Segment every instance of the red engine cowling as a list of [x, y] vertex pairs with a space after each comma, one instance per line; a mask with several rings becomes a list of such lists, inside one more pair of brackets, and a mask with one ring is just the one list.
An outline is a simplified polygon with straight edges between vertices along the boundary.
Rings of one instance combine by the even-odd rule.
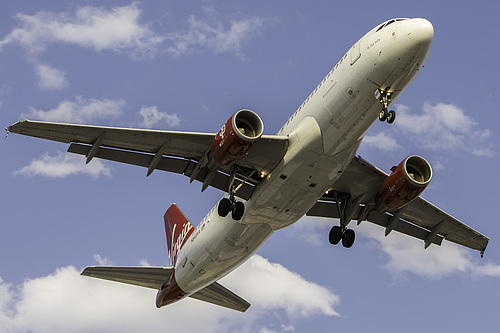
[[232, 115], [217, 134], [210, 148], [210, 151], [214, 161], [222, 165], [231, 165], [246, 155], [254, 144], [259, 140], [262, 135], [264, 126], [260, 117], [254, 111], [243, 109]]
[[413, 155], [404, 160], [396, 167], [391, 168], [392, 172], [387, 178], [380, 189], [377, 210], [382, 213], [392, 209], [396, 210], [408, 204], [422, 193], [429, 183], [432, 177], [432, 169], [430, 165], [423, 157]]

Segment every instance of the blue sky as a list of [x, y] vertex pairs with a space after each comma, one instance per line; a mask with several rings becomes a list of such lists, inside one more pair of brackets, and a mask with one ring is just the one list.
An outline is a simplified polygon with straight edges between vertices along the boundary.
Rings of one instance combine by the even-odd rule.
[[494, 209], [498, 203], [499, 94], [498, 3], [483, 1], [420, 1], [378, 5], [371, 0], [339, 4], [331, 1], [271, 1], [232, 2], [208, 1], [165, 1], [76, 1], [3, 1], [0, 5], [0, 121], [5, 127], [23, 118], [105, 125], [193, 131], [216, 132], [233, 112], [248, 107], [262, 116], [266, 134], [274, 134], [358, 38], [378, 24], [392, 17], [425, 17], [433, 23], [436, 37], [424, 69], [395, 104], [399, 116], [392, 126], [377, 122], [368, 133], [358, 154], [386, 171], [412, 153], [426, 157], [434, 167], [434, 179], [422, 196], [492, 239], [482, 261], [478, 253], [448, 243], [425, 251], [421, 242], [393, 233], [385, 239], [384, 230], [364, 222], [356, 228], [357, 239], [353, 249], [329, 246], [327, 236], [332, 220], [306, 218], [274, 235], [248, 262], [223, 279], [223, 283], [253, 304], [245, 315], [189, 299], [159, 310], [154, 307], [154, 291], [79, 277], [80, 270], [91, 264], [168, 266], [162, 215], [171, 203], [177, 203], [195, 226], [222, 195], [212, 188], [200, 194], [200, 184], [192, 184], [184, 177], [156, 171], [146, 179], [146, 169], [96, 160], [85, 166], [84, 159], [67, 154], [65, 145], [12, 134], [0, 143], [1, 208], [0, 229], [0, 330], [8, 332], [103, 332], [170, 331], [241, 332], [380, 331], [492, 331], [498, 328], [500, 261], [498, 242], [500, 231]]

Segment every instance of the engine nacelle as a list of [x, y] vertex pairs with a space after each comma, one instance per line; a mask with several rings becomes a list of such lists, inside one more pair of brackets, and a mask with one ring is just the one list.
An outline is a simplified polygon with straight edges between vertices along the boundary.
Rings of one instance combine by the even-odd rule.
[[391, 169], [392, 173], [387, 177], [380, 190], [376, 210], [381, 213], [386, 212], [390, 209], [398, 210], [412, 201], [422, 193], [429, 183], [432, 177], [432, 169], [429, 163], [422, 157], [413, 155], [402, 161], [398, 166]]
[[217, 134], [210, 148], [213, 161], [221, 165], [231, 165], [245, 156], [262, 135], [264, 127], [261, 118], [254, 112], [250, 110], [244, 109], [238, 111], [230, 117], [221, 129]]

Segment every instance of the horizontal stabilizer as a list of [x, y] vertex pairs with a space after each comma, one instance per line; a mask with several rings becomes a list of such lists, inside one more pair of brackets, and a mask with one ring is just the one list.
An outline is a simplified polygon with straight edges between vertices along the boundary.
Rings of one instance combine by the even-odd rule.
[[86, 268], [81, 274], [81, 275], [118, 282], [159, 290], [165, 285], [170, 283], [173, 275], [174, 269], [173, 267], [112, 267], [102, 266], [98, 267], [92, 266]]
[[244, 312], [249, 308], [251, 304], [218, 283], [216, 281], [210, 285], [189, 296], [189, 297], [224, 307], [232, 309], [237, 311]]

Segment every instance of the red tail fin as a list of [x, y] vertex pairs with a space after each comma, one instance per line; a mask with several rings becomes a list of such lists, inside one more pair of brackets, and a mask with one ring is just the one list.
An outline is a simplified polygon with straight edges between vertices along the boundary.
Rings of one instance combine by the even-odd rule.
[[194, 230], [193, 226], [187, 219], [177, 206], [174, 204], [169, 207], [164, 215], [165, 228], [168, 248], [170, 265], [174, 267], [177, 260], [178, 253]]

